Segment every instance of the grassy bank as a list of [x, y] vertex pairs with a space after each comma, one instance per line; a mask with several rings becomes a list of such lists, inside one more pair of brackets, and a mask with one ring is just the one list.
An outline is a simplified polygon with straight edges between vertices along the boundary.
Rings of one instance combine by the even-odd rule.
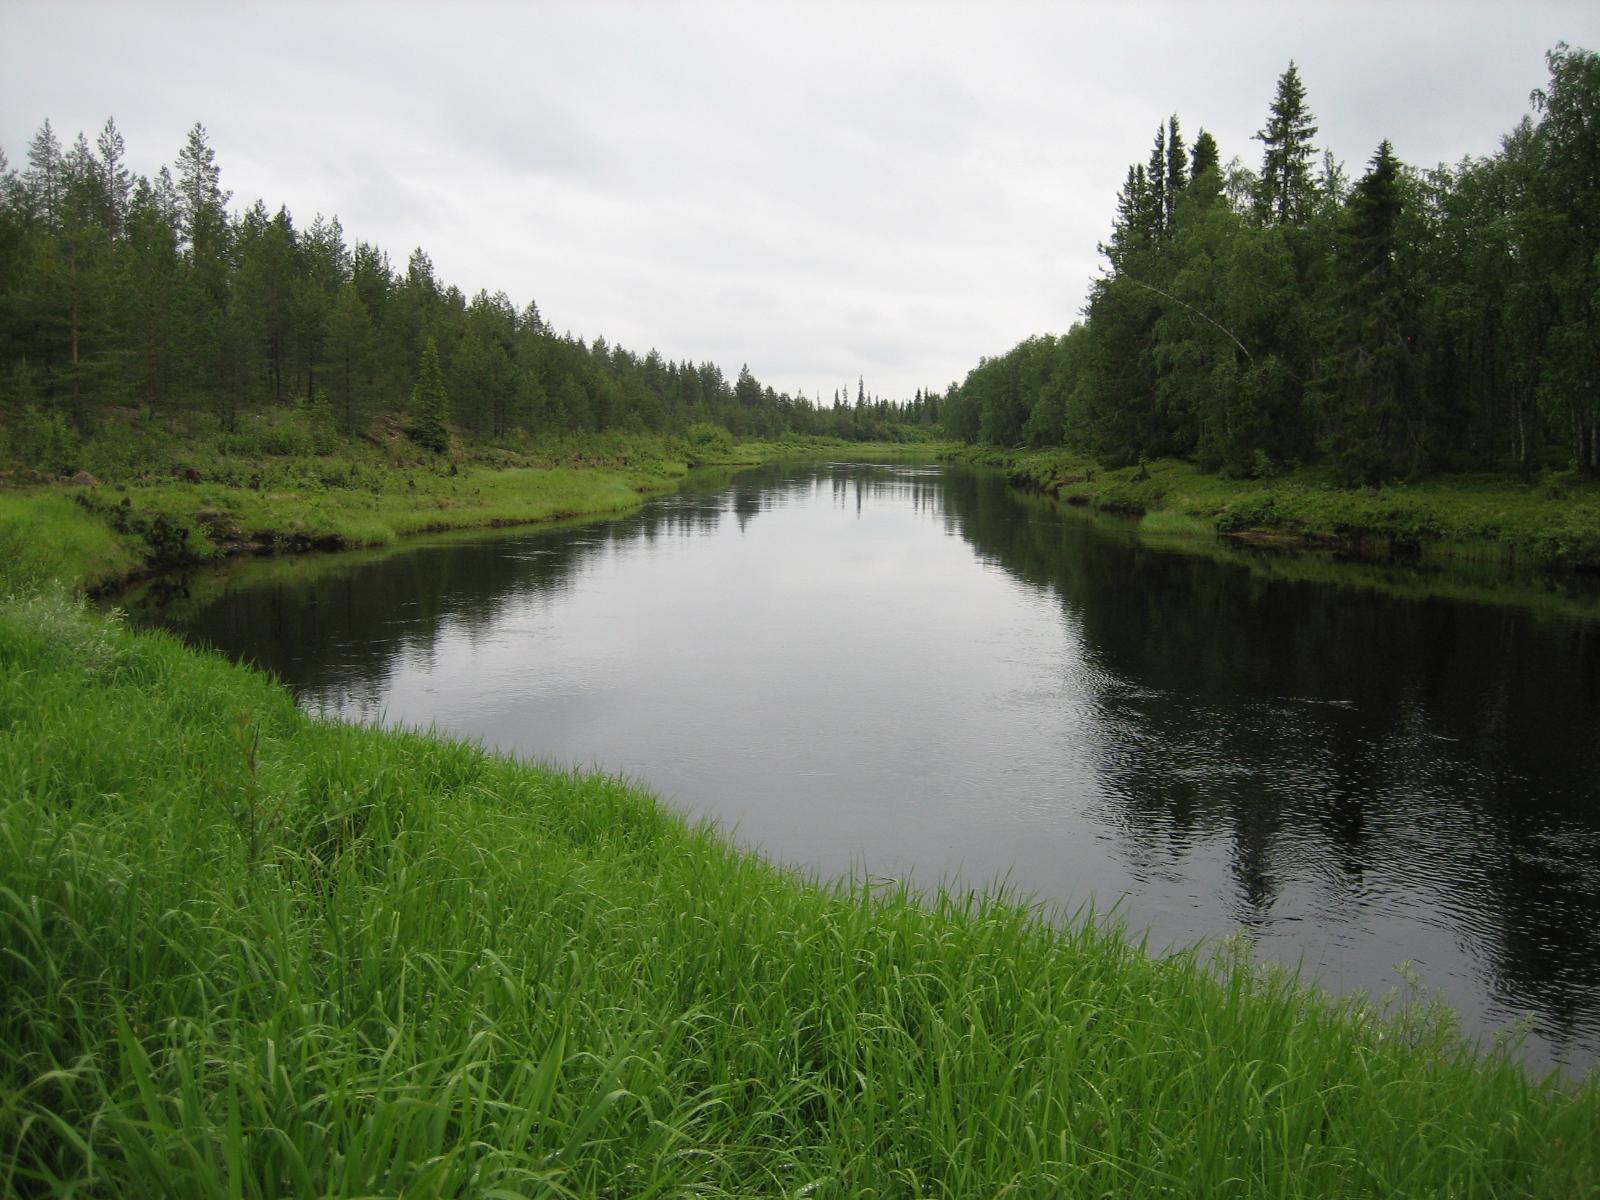
[[619, 513], [637, 506], [645, 495], [677, 485], [693, 465], [746, 465], [784, 457], [928, 457], [937, 450], [921, 444], [855, 444], [815, 438], [736, 444], [725, 435], [697, 440], [621, 434], [487, 445], [460, 442], [447, 458], [422, 454], [407, 440], [332, 439], [320, 452], [309, 440], [290, 438], [297, 426], [284, 426], [278, 440], [213, 437], [209, 440], [150, 439], [95, 462], [101, 473], [40, 482], [29, 472], [12, 472], [10, 489], [0, 492], [0, 550], [38, 579], [49, 573], [92, 591], [111, 587], [143, 573], [216, 560], [240, 552], [265, 553], [387, 545], [410, 534]]
[[617, 436], [513, 448], [469, 448], [448, 458], [420, 456], [403, 440], [386, 447], [348, 438], [319, 453], [296, 444], [292, 453], [270, 454], [257, 447], [167, 441], [102, 476], [24, 483], [0, 494], [0, 548], [10, 549], [37, 578], [47, 572], [88, 591], [110, 586], [144, 572], [216, 560], [229, 554], [387, 545], [409, 534], [455, 528], [515, 524], [626, 511], [650, 492], [673, 486], [688, 471], [686, 446], [658, 438]]
[[1371, 592], [1411, 601], [1447, 600], [1521, 610], [1538, 619], [1600, 621], [1600, 578], [1593, 573], [1532, 568], [1495, 554], [1453, 555], [1438, 547], [1431, 553], [1353, 556], [1335, 546], [1284, 539], [1231, 538], [1219, 535], [1213, 521], [1158, 509], [1139, 515], [1098, 512], [1089, 505], [1063, 508], [1055, 498], [1019, 489], [1017, 501], [1055, 521], [1076, 519], [1094, 524], [1099, 535], [1130, 541], [1155, 550], [1203, 557], [1224, 567], [1243, 569], [1264, 584], [1308, 584]]
[[733, 461], [754, 462], [781, 461], [886, 462], [931, 462], [948, 457], [960, 448], [958, 443], [934, 440], [890, 442], [851, 442], [828, 438], [787, 435], [780, 439], [742, 442], [735, 448]]
[[1156, 531], [1220, 533], [1237, 539], [1328, 546], [1371, 557], [1404, 556], [1505, 559], [1553, 567], [1600, 570], [1600, 483], [1559, 475], [1526, 484], [1503, 477], [1446, 476], [1415, 483], [1357, 490], [1339, 488], [1325, 471], [1307, 468], [1266, 479], [1242, 480], [1201, 473], [1190, 464], [1167, 459], [1116, 470], [1101, 469], [1093, 460], [1063, 451], [1003, 451], [968, 446], [950, 457], [1007, 469], [1014, 482], [1096, 509], [1144, 516]]
[[437, 736], [342, 726], [308, 718], [266, 677], [90, 614], [56, 591], [22, 591], [0, 605], [0, 1071], [0, 1194], [89, 1196], [448, 1195], [616, 1196], [1593, 1195], [1600, 1178], [1600, 1078], [1568, 1088], [1532, 1081], [1509, 1060], [1476, 1061], [1435, 1012], [1378, 1013], [1304, 992], [1282, 976], [1147, 956], [1114, 931], [1084, 920], [1058, 927], [1007, 901], [956, 897], [921, 905], [896, 887], [822, 886], [781, 873], [616, 780], [527, 766]]

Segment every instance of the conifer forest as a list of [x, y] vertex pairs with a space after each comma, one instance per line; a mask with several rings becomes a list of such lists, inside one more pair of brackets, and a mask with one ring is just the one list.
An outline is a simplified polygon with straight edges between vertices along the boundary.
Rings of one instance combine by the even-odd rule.
[[531, 299], [518, 306], [503, 292], [466, 295], [437, 276], [426, 250], [415, 248], [399, 269], [383, 248], [347, 237], [338, 219], [317, 215], [306, 223], [259, 200], [235, 213], [204, 125], [192, 126], [172, 168], [136, 178], [127, 165], [127, 148], [113, 117], [91, 142], [82, 132], [66, 148], [47, 118], [28, 146], [21, 170], [12, 169], [0, 150], [0, 395], [15, 426], [13, 451], [44, 466], [68, 467], [60, 447], [101, 430], [109, 413], [131, 411], [178, 433], [234, 429], [244, 415], [294, 407], [342, 435], [360, 434], [375, 420], [392, 417], [436, 450], [447, 422], [482, 440], [609, 431], [674, 432], [709, 421], [739, 436], [823, 434], [855, 440], [895, 438], [937, 421], [938, 399], [931, 390], [893, 401], [870, 393], [861, 377], [814, 398], [777, 393], [742, 366], [731, 381], [717, 363], [679, 362], [557, 332]]
[[[0, 156], [0, 391], [20, 442], [44, 454], [63, 437], [89, 433], [115, 408], [179, 427], [206, 420], [226, 431], [248, 412], [298, 404], [349, 435], [381, 416], [428, 428], [442, 420], [487, 439], [554, 431], [676, 431], [706, 421], [750, 437], [792, 432], [881, 439], [941, 425], [956, 439], [1012, 447], [1072, 446], [1112, 465], [1171, 455], [1242, 479], [1321, 462], [1352, 486], [1458, 471], [1600, 470], [1600, 56], [1561, 44], [1547, 55], [1549, 79], [1494, 155], [1426, 168], [1406, 164], [1387, 139], [1355, 168], [1321, 150], [1309, 86], [1292, 62], [1279, 78], [1254, 146], [1226, 147], [1174, 114], [1157, 125], [1147, 157], [1128, 167], [1086, 309], [1062, 334], [1042, 333], [978, 364], [961, 384], [883, 399], [858, 379], [809, 397], [773, 391], [742, 366], [731, 381], [721, 368], [561, 334], [534, 302], [482, 291], [469, 298], [439, 277], [420, 246], [398, 267], [385, 249], [347, 235], [336, 217], [297, 218], [258, 200], [235, 212], [203, 124], [191, 128], [172, 168], [136, 178], [115, 121], [66, 145], [46, 119], [15, 168]], [[415, 412], [416, 385], [433, 362], [447, 412]]]
[[1009, 446], [1074, 445], [1113, 465], [1172, 455], [1239, 477], [1265, 477], [1292, 465], [1325, 462], [1347, 484], [1371, 484], [1451, 471], [1532, 472], [1548, 465], [1600, 473], [1600, 56], [1561, 44], [1548, 54], [1549, 83], [1531, 96], [1532, 110], [1490, 156], [1434, 167], [1408, 166], [1386, 139], [1360, 167], [1347, 167], [1320, 150], [1311, 87], [1292, 62], [1279, 79], [1254, 147], [1222, 147], [1201, 127], [1190, 138], [1177, 114], [1157, 126], [1148, 156], [1129, 167], [1084, 318], [1062, 334], [1033, 337], [975, 367], [943, 414], [949, 431], [962, 439]]

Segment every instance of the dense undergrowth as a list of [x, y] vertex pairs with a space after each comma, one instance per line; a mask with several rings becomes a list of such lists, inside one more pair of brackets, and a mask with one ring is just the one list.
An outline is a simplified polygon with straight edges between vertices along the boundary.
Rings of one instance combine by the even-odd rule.
[[1252, 480], [1202, 473], [1191, 464], [1165, 459], [1114, 470], [1102, 469], [1093, 459], [1066, 451], [1009, 451], [968, 447], [950, 457], [1007, 469], [1014, 483], [1053, 494], [1069, 503], [1152, 518], [1168, 532], [1187, 519], [1197, 529], [1245, 538], [1265, 537], [1315, 545], [1328, 545], [1377, 556], [1400, 555], [1499, 558], [1558, 568], [1600, 570], [1600, 483], [1563, 473], [1524, 483], [1504, 476], [1444, 476], [1413, 483], [1361, 489], [1340, 488], [1325, 469], [1303, 469]]
[[896, 885], [818, 885], [778, 871], [618, 780], [522, 764], [440, 736], [338, 725], [303, 715], [269, 678], [91, 613], [56, 590], [18, 589], [0, 607], [0, 1194], [29, 1196], [545, 1195], [629, 1196], [1592, 1195], [1600, 1177], [1600, 1082], [1532, 1081], [1511, 1058], [1475, 1059], [1439, 1010], [1404, 1008], [1385, 1014], [1304, 991], [1283, 974], [1146, 953], [1092, 918], [1057, 924], [1005, 897], [914, 897]]

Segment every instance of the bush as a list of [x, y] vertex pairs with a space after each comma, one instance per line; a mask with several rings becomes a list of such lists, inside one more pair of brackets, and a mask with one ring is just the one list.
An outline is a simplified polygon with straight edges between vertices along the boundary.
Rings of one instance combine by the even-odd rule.
[[733, 442], [728, 431], [714, 424], [703, 422], [690, 426], [685, 436], [690, 445], [699, 450], [728, 450], [732, 448]]
[[691, 465], [709, 459], [729, 456], [734, 450], [734, 442], [730, 433], [722, 427], [708, 423], [698, 423], [689, 427], [685, 434]]
[[1536, 560], [1543, 565], [1590, 570], [1600, 570], [1600, 528], [1568, 524], [1539, 531], [1532, 539], [1533, 553]]
[[218, 442], [223, 453], [243, 457], [298, 457], [311, 455], [315, 449], [313, 436], [303, 416], [293, 411], [274, 411], [254, 414], [241, 420], [234, 431], [223, 435]]
[[18, 459], [26, 465], [48, 474], [67, 475], [78, 469], [82, 448], [80, 439], [61, 413], [30, 406], [24, 411], [13, 438], [13, 448]]

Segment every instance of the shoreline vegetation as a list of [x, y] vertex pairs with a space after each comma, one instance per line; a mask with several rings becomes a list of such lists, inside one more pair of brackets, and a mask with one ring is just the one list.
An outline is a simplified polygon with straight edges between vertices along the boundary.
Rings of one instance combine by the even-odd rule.
[[[1113, 467], [1175, 458], [1236, 480], [1294, 477], [1308, 467], [1350, 489], [1438, 486], [1475, 489], [1483, 477], [1600, 479], [1600, 408], [1593, 385], [1600, 276], [1600, 200], [1593, 133], [1600, 116], [1600, 55], [1559, 42], [1545, 56], [1549, 82], [1530, 95], [1530, 110], [1489, 155], [1431, 167], [1407, 165], [1385, 138], [1361, 171], [1319, 146], [1308, 82], [1292, 60], [1280, 76], [1261, 130], [1259, 170], [1201, 127], [1188, 135], [1175, 112], [1157, 125], [1148, 158], [1129, 165], [1081, 320], [1065, 331], [1027, 338], [1003, 354], [983, 357], [939, 405], [944, 431], [968, 444], [1071, 448]], [[1584, 551], [1590, 566], [1598, 558], [1592, 527]]]
[[1228, 478], [1171, 458], [1107, 469], [1090, 457], [1063, 450], [1004, 450], [966, 446], [941, 458], [1004, 470], [1012, 485], [1096, 512], [1134, 517], [1153, 534], [1219, 536], [1237, 543], [1332, 551], [1360, 561], [1489, 562], [1560, 571], [1600, 572], [1600, 482], [1560, 471], [1526, 482], [1502, 475], [1450, 476], [1358, 489], [1342, 488], [1327, 470], [1306, 467], [1265, 478]]
[[[1066, 450], [1009, 450], [929, 440], [862, 442], [789, 434], [774, 439], [737, 441], [720, 428], [699, 427], [682, 436], [615, 432], [484, 442], [457, 434], [447, 455], [421, 453], [404, 433], [333, 439], [317, 453], [303, 424], [291, 413], [256, 439], [151, 437], [122, 463], [52, 479], [16, 466], [0, 475], [0, 549], [20, 577], [55, 578], [92, 596], [109, 595], [146, 578], [221, 562], [231, 557], [384, 547], [416, 534], [494, 528], [621, 513], [682, 482], [693, 469], [737, 469], [786, 458], [865, 461], [938, 460], [1002, 470], [1014, 486], [1093, 513], [1135, 518], [1141, 534], [1170, 545], [1263, 547], [1336, 556], [1328, 577], [1355, 579], [1361, 565], [1412, 564], [1483, 566], [1544, 580], [1600, 571], [1600, 482], [1555, 472], [1525, 483], [1506, 476], [1458, 476], [1362, 489], [1343, 488], [1325, 469], [1304, 468], [1265, 478], [1232, 479], [1171, 458], [1108, 469], [1091, 457]], [[1475, 598], [1492, 600], [1505, 580], [1483, 582]]]
[[1445, 1009], [1402, 997], [1389, 1007], [1331, 998], [1240, 957], [1154, 956], [1091, 912], [1062, 918], [1002, 894], [918, 896], [894, 882], [820, 882], [773, 866], [618, 779], [515, 761], [433, 733], [343, 725], [304, 714], [269, 676], [94, 612], [59, 588], [18, 582], [9, 563], [0, 608], [0, 840], [7, 865], [0, 897], [0, 968], [17, 1003], [0, 1009], [0, 1190], [17, 1195], [696, 1195], [1588, 1195], [1600, 1178], [1600, 1076], [1534, 1079], [1501, 1048], [1481, 1052], [1460, 1039]]

